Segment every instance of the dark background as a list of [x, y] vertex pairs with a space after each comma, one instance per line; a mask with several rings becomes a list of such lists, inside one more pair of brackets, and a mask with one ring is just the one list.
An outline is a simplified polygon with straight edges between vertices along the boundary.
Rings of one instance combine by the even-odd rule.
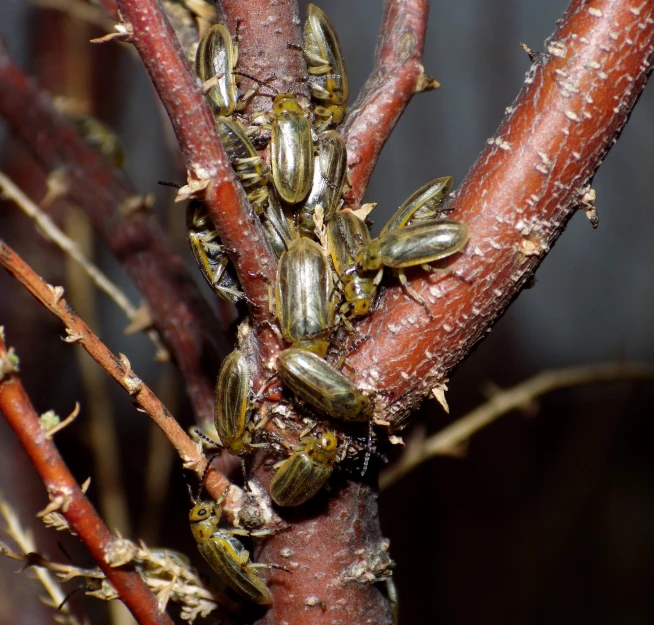
[[[427, 463], [380, 496], [382, 523], [395, 559], [403, 625], [424, 622], [467, 624], [614, 623], [639, 625], [654, 622], [654, 462], [651, 458], [653, 390], [645, 385], [619, 383], [558, 392], [543, 398], [536, 413], [508, 415], [473, 438], [465, 458], [439, 458]], [[414, 419], [432, 433], [484, 401], [488, 383], [507, 388], [545, 369], [609, 361], [652, 361], [654, 336], [651, 325], [654, 296], [653, 265], [654, 95], [646, 90], [623, 134], [595, 178], [600, 226], [594, 232], [583, 212], [577, 215], [538, 271], [536, 288], [524, 292], [450, 382], [450, 417], [431, 399]], [[366, 200], [380, 202], [373, 216], [379, 228], [408, 195], [434, 176], [453, 175], [461, 181], [517, 94], [530, 63], [519, 42], [541, 51], [568, 3], [561, 0], [462, 0], [432, 3], [424, 61], [425, 71], [440, 80], [442, 89], [415, 97], [387, 144], [373, 176]], [[98, 116], [114, 125], [127, 155], [125, 170], [139, 191], [157, 193], [156, 209], [190, 264], [184, 237], [183, 207], [172, 204], [172, 191], [157, 186], [157, 180], [184, 181], [165, 118], [138, 59], [124, 46], [109, 43], [100, 50], [83, 45], [79, 55], [101, 58], [103, 72], [94, 86]], [[79, 481], [96, 474], [89, 445], [89, 404], [79, 378], [79, 349], [60, 343], [61, 327], [3, 273], [0, 277], [0, 322], [22, 359], [22, 377], [38, 410], [67, 414], [77, 399], [83, 404], [79, 420], [56, 439]], [[129, 536], [195, 554], [187, 524], [188, 501], [178, 460], [166, 474], [166, 447], [156, 452], [149, 472], [165, 476], [163, 486], [146, 485], [148, 447], [153, 439], [146, 420], [132, 408], [124, 393], [108, 381], [109, 400], [102, 404], [118, 427], [123, 476], [132, 517]], [[54, 89], [59, 71], [58, 33], [66, 28], [57, 12], [40, 13], [19, 0], [4, 0], [0, 34], [21, 66]], [[39, 549], [63, 561], [55, 541], [62, 538], [76, 564], [90, 564], [74, 539], [44, 531], [32, 515], [47, 504], [46, 494], [4, 423], [0, 427], [0, 488], [37, 534]], [[172, 366], [153, 364], [151, 344], [144, 338], [123, 336], [124, 316], [100, 294], [94, 327], [113, 351], [126, 353], [136, 371], [155, 389], [165, 389], [165, 401], [185, 426], [193, 421]], [[370, 73], [383, 4], [369, 0], [323, 0], [321, 6], [337, 26], [350, 78], [351, 102]], [[42, 240], [14, 206], [1, 204], [0, 234], [52, 284], [67, 284], [67, 272], [58, 252]], [[33, 597], [44, 593], [26, 572], [15, 578], [16, 563], [0, 559], [0, 623], [48, 623], [50, 618]], [[42, 179], [0, 125], [2, 168], [38, 198], [43, 196]], [[95, 254], [100, 265], [138, 301], [137, 293], [98, 241]], [[95, 601], [77, 598], [77, 604], [102, 623]]]

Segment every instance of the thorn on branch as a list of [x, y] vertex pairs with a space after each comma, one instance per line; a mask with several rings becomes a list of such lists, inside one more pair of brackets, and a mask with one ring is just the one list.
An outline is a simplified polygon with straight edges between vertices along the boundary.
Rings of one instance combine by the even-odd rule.
[[435, 90], [441, 87], [440, 82], [434, 78], [426, 74], [422, 73], [418, 77], [415, 89], [415, 93], [419, 93], [431, 91]]
[[206, 190], [210, 183], [210, 179], [199, 180], [193, 178], [188, 181], [188, 184], [179, 188], [174, 201], [179, 202], [194, 198], [202, 198]]
[[365, 222], [368, 216], [377, 205], [376, 201], [371, 203], [367, 203], [362, 205], [356, 210], [352, 211], [358, 218]]
[[542, 54], [532, 49], [526, 44], [524, 42], [520, 42], [520, 46], [524, 49], [532, 63], [537, 63], [540, 59], [541, 55]]
[[72, 501], [72, 496], [69, 494], [58, 494], [51, 498], [50, 503], [41, 511], [36, 514], [37, 518], [42, 518], [60, 510], [64, 513], [66, 513]]
[[119, 23], [114, 25], [115, 32], [103, 36], [98, 38], [91, 39], [90, 43], [98, 44], [113, 41], [115, 40], [125, 42], [130, 42], [133, 35], [133, 28], [131, 24], [127, 23]]
[[430, 390], [433, 396], [439, 403], [442, 407], [446, 414], [449, 414], [449, 406], [444, 393], [448, 390], [447, 382], [450, 380], [445, 379], [439, 384], [435, 386]]
[[143, 381], [133, 373], [130, 362], [124, 354], [119, 354], [119, 358], [123, 366], [127, 371], [119, 383], [128, 391], [128, 393], [132, 396], [136, 395], [143, 387]]
[[76, 333], [72, 330], [68, 328], [66, 328], [67, 337], [62, 337], [62, 341], [69, 343], [83, 342], [83, 335]]

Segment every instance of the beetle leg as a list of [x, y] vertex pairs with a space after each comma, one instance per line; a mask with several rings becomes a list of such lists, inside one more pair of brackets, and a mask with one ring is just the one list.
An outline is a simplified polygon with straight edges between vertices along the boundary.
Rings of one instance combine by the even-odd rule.
[[442, 268], [434, 267], [428, 264], [421, 265], [421, 269], [422, 268], [430, 273], [438, 273], [447, 275], [451, 275], [459, 279], [468, 284], [472, 283], [470, 279], [467, 278], [453, 269], [449, 268]]
[[243, 486], [245, 491], [250, 491], [250, 489], [248, 485], [247, 474], [246, 469], [245, 460], [242, 456], [240, 459], [241, 463], [240, 462], [243, 476]]
[[374, 430], [373, 431], [374, 425], [372, 417], [367, 424], [369, 424], [367, 444], [366, 448], [366, 452], [363, 465], [361, 471], [361, 477], [363, 477], [367, 471], [372, 451], [372, 445]]
[[430, 320], [435, 320], [425, 301], [409, 284], [406, 275], [402, 269], [398, 269], [397, 272], [399, 280], [402, 286], [405, 290], [408, 295], [418, 303], [425, 309], [426, 313]]

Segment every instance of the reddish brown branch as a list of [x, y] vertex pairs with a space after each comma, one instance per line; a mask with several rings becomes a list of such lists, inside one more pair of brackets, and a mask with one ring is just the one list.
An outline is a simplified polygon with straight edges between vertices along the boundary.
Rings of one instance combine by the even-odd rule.
[[384, 13], [376, 55], [375, 69], [349, 112], [342, 131], [347, 145], [349, 174], [352, 188], [346, 197], [347, 204], [355, 209], [359, 207], [365, 195], [370, 177], [384, 145], [412, 97], [418, 91], [423, 71], [422, 60], [429, 5], [428, 0], [387, 0]]
[[396, 393], [389, 399], [378, 398], [378, 404], [387, 403], [379, 413], [397, 426], [431, 388], [441, 383], [482, 338], [537, 268], [582, 200], [587, 184], [619, 133], [646, 82], [651, 68], [654, 38], [654, 5], [640, 2], [604, 0], [591, 3], [574, 0], [540, 58], [536, 61], [516, 102], [467, 177], [453, 202], [456, 218], [468, 223], [472, 235], [464, 253], [449, 263], [461, 278], [431, 276], [416, 269], [411, 285], [427, 300], [434, 320], [430, 321], [423, 310], [398, 287], [389, 288], [383, 295], [380, 308], [360, 326], [362, 331], [372, 336], [349, 360], [359, 381]]
[[[269, 83], [273, 92], [277, 90], [281, 93], [289, 92], [303, 96], [308, 105], [308, 91], [306, 82], [301, 79], [307, 76], [306, 64], [301, 51], [302, 38], [301, 21], [299, 17], [297, 2], [293, 0], [222, 0], [222, 21], [227, 24], [231, 32], [239, 32], [239, 51], [238, 70], [265, 81], [275, 77]], [[255, 96], [248, 104], [248, 111], [271, 111], [272, 99], [268, 96]], [[241, 91], [250, 87], [258, 89], [259, 85], [253, 83], [246, 78], [242, 78]]]
[[[252, 315], [256, 324], [271, 320], [268, 304], [268, 286], [275, 276], [276, 260], [265, 238], [264, 232], [235, 176], [218, 136], [210, 109], [200, 90], [199, 83], [188, 64], [158, 0], [118, 0], [117, 4], [131, 38], [169, 115], [186, 163], [191, 187], [207, 188], [202, 196], [225, 245], [233, 251], [230, 256], [244, 291], [252, 304]], [[264, 357], [279, 348], [273, 333], [266, 328], [263, 332]]]
[[[102, 368], [128, 392], [140, 410], [146, 413], [161, 430], [175, 448], [185, 465], [193, 468], [198, 476], [202, 476], [206, 465], [206, 461], [196, 445], [187, 435], [174, 418], [152, 391], [135, 374], [124, 357], [118, 357], [105, 346], [88, 326], [72, 309], [63, 298], [63, 289], [46, 284], [5, 242], [0, 239], [0, 262], [41, 304], [63, 322], [67, 332], [66, 342], [78, 342]], [[216, 498], [220, 497], [229, 485], [227, 479], [217, 471], [212, 471], [207, 480], [207, 490]]]
[[216, 350], [227, 352], [228, 343], [217, 344], [222, 337], [215, 318], [167, 236], [153, 215], [141, 210], [124, 217], [119, 212], [135, 194], [126, 184], [123, 178], [96, 153], [59, 114], [39, 91], [11, 61], [5, 49], [0, 44], [0, 116], [4, 117], [11, 129], [30, 149], [46, 170], [60, 170], [65, 171], [69, 197], [86, 211], [97, 230], [133, 280], [147, 302], [154, 321], [177, 362], [186, 382], [185, 386], [199, 419], [206, 423], [212, 420], [214, 373], [217, 367]]
[[[131, 565], [114, 567], [109, 564], [110, 555], [120, 550], [120, 541], [113, 536], [83, 493], [43, 428], [35, 411], [20, 381], [14, 374], [8, 373], [0, 377], [0, 409], [43, 480], [52, 503], [49, 509], [59, 511], [83, 542], [136, 620], [141, 624], [173, 625], [168, 615], [159, 611], [157, 599]], [[0, 360], [7, 359], [7, 348], [0, 334]]]
[[294, 623], [292, 625], [330, 625], [336, 622], [356, 624], [365, 622], [377, 624], [393, 622], [388, 604], [379, 588], [372, 584], [388, 578], [391, 573], [392, 562], [388, 553], [388, 543], [382, 536], [375, 492], [370, 486], [354, 482], [350, 482], [329, 493], [323, 492], [301, 509], [285, 510], [284, 519], [292, 524], [291, 529], [268, 539], [258, 556], [261, 560], [282, 564], [293, 572], [273, 571], [268, 576], [268, 584], [274, 596], [274, 603], [258, 624]]

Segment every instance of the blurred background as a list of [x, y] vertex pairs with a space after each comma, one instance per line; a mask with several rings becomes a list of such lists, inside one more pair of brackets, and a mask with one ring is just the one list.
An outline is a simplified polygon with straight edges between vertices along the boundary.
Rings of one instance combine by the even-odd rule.
[[[636, 625], [654, 622], [654, 455], [651, 451], [653, 388], [644, 384], [614, 383], [557, 392], [543, 398], [529, 414], [511, 413], [473, 437], [464, 458], [438, 458], [426, 463], [380, 495], [382, 526], [390, 541], [401, 605], [401, 623], [503, 624], [590, 623]], [[412, 423], [432, 434], [485, 400], [491, 388], [512, 386], [545, 369], [612, 361], [654, 362], [654, 247], [650, 228], [654, 229], [654, 92], [646, 89], [623, 133], [594, 180], [600, 224], [594, 231], [583, 212], [577, 215], [537, 273], [536, 287], [524, 292], [453, 377], [448, 395], [449, 417], [434, 400], [426, 401]], [[452, 175], [461, 181], [517, 94], [530, 63], [519, 42], [541, 51], [568, 3], [564, 0], [432, 1], [424, 63], [426, 72], [441, 81], [441, 90], [416, 96], [387, 144], [372, 179], [366, 200], [380, 202], [373, 216], [378, 229], [412, 191], [436, 176]], [[64, 417], [79, 400], [83, 410], [75, 423], [57, 436], [57, 444], [80, 482], [92, 475], [91, 497], [98, 505], [99, 492], [126, 492], [128, 512], [115, 507], [108, 524], [146, 542], [196, 554], [187, 524], [188, 499], [179, 462], [124, 395], [80, 350], [60, 342], [60, 325], [2, 271], [0, 275], [0, 322], [21, 358], [22, 378], [39, 412], [53, 409]], [[48, 89], [90, 103], [90, 110], [117, 131], [126, 154], [125, 173], [140, 193], [156, 193], [156, 211], [201, 283], [186, 246], [183, 208], [172, 203], [174, 191], [157, 185], [158, 180], [185, 181], [169, 126], [140, 62], [125, 44], [92, 45], [87, 41], [106, 32], [77, 19], [18, 0], [4, 0], [0, 35], [20, 66]], [[104, 295], [87, 295], [84, 279], [11, 203], [0, 203], [0, 235], [52, 284], [64, 284], [73, 304], [113, 351], [127, 354], [136, 372], [150, 384], [185, 427], [192, 425], [191, 411], [173, 366], [153, 362], [153, 345], [143, 336], [124, 336], [125, 318]], [[33, 515], [48, 503], [44, 489], [6, 425], [0, 422], [0, 491], [35, 531], [39, 548], [56, 560], [65, 560], [55, 542], [62, 540], [76, 565], [91, 564], [73, 538], [44, 531]], [[370, 73], [383, 4], [369, 0], [322, 0], [321, 5], [337, 27], [350, 78], [351, 102]], [[33, 598], [44, 593], [13, 561], [0, 559], [0, 623], [50, 623], [51, 613]], [[56, 217], [92, 251], [98, 264], [138, 303], [138, 294], [78, 211], [62, 202], [52, 207]], [[44, 197], [44, 175], [0, 123], [0, 168], [36, 200]], [[109, 422], [118, 428], [117, 467], [95, 453]], [[104, 607], [78, 594], [72, 605], [91, 615], [94, 623], [108, 622]], [[219, 304], [201, 284], [213, 306]]]

